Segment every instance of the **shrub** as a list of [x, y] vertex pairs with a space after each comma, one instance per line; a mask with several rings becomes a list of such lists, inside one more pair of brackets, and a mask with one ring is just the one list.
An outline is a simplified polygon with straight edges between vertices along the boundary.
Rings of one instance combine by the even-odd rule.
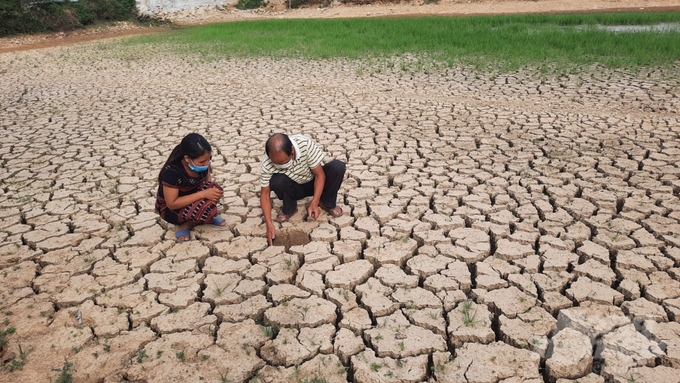
[[22, 33], [31, 33], [49, 31], [65, 31], [85, 26], [100, 21], [130, 20], [137, 16], [136, 4], [135, 0], [80, 0], [73, 2], [69, 0], [60, 2], [49, 0], [0, 0], [0, 36]]
[[136, 8], [136, 0], [79, 0], [84, 1], [89, 4], [98, 20], [112, 20], [110, 21], [130, 19], [135, 17], [137, 13]]
[[259, 8], [267, 4], [265, 0], [238, 0], [235, 6], [238, 9], [244, 10], [247, 9], [254, 9]]
[[291, 9], [299, 8], [304, 6], [307, 7], [319, 6], [324, 7], [330, 5], [332, 0], [285, 0], [288, 7]]
[[52, 31], [63, 31], [75, 29], [83, 25], [80, 22], [74, 7], [66, 7], [59, 3], [44, 3], [33, 6], [29, 10], [37, 16], [41, 23], [45, 26], [45, 30]]
[[35, 14], [28, 11], [23, 7], [20, 0], [0, 0], [0, 36], [19, 33], [36, 32], [44, 31], [45, 29], [41, 22]]
[[301, 6], [306, 4], [308, 2], [305, 0], [287, 0], [288, 6], [291, 9], [300, 8]]

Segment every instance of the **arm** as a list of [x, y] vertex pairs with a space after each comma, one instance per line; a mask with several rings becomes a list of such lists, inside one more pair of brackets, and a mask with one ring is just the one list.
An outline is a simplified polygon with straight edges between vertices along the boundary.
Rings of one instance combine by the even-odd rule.
[[322, 166], [319, 165], [314, 168], [310, 170], [314, 176], [314, 186], [313, 197], [311, 202], [308, 208], [308, 216], [315, 220], [319, 217], [320, 213], [319, 207], [318, 207], [320, 200], [324, 187], [326, 179], [325, 173]]
[[271, 213], [272, 207], [270, 195], [271, 191], [270, 187], [266, 186], [261, 188], [260, 197], [260, 203], [263, 214], [265, 219], [265, 223], [267, 232], [267, 239], [270, 246], [273, 244], [273, 240], [275, 237], [275, 227], [273, 223]]
[[193, 203], [202, 199], [206, 198], [206, 190], [196, 192], [182, 197], [178, 197], [179, 193], [179, 189], [163, 185], [163, 193], [165, 200], [166, 204], [170, 210], [178, 210], [187, 206]]

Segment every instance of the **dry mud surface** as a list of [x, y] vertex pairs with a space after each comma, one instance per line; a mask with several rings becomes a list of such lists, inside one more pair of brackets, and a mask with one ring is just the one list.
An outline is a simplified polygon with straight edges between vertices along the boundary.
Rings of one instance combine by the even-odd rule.
[[[0, 214], [0, 330], [14, 328], [2, 350], [1, 382], [54, 382], [67, 361], [74, 382], [514, 382], [677, 382], [680, 359], [680, 122], [680, 80], [677, 68], [636, 73], [598, 69], [553, 78], [528, 70], [498, 76], [454, 68], [403, 72], [399, 64], [379, 70], [358, 62], [279, 60], [232, 60], [204, 62], [161, 54], [119, 57], [96, 45], [7, 53], [0, 56]], [[278, 246], [267, 247], [258, 196], [259, 162], [267, 136], [278, 131], [305, 133], [349, 167], [339, 198], [345, 216], [306, 223], [299, 214], [279, 228]], [[228, 228], [198, 227], [190, 243], [175, 243], [173, 230], [153, 213], [157, 171], [172, 148], [188, 132], [202, 133], [213, 143], [215, 178], [226, 189], [221, 205]]]

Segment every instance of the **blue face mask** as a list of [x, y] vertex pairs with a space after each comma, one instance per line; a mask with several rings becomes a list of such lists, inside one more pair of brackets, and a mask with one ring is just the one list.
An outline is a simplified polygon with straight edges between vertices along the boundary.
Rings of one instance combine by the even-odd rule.
[[190, 159], [187, 163], [188, 166], [192, 171], [200, 173], [207, 171], [209, 168], [209, 164], [204, 166], [198, 166], [193, 163], [193, 160]]

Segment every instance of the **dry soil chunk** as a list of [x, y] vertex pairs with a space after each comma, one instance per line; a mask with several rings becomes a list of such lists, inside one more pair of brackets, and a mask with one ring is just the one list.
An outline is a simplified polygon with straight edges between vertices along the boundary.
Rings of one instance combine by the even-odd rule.
[[442, 304], [441, 300], [434, 294], [430, 291], [419, 287], [413, 288], [397, 288], [395, 292], [392, 294], [392, 298], [407, 308], [414, 308], [418, 309], [429, 308], [440, 308]]
[[609, 250], [605, 247], [590, 241], [586, 241], [577, 249], [577, 253], [587, 259], [594, 259], [606, 265], [610, 265], [610, 255]]
[[261, 349], [260, 354], [264, 360], [276, 366], [284, 366], [289, 367], [299, 362], [308, 360], [315, 355], [314, 351], [310, 350], [298, 341], [299, 330], [291, 328], [281, 328], [276, 338], [267, 342]]
[[365, 259], [371, 262], [377, 267], [388, 264], [391, 264], [401, 266], [413, 256], [418, 246], [416, 241], [407, 237], [403, 240], [391, 241], [387, 241], [382, 237], [375, 239], [368, 240], [367, 247], [364, 251], [364, 255]]
[[230, 346], [246, 344], [251, 347], [258, 349], [270, 339], [272, 329], [264, 327], [255, 323], [252, 319], [248, 319], [241, 322], [235, 323], [221, 323], [217, 332], [216, 344], [228, 349]]
[[498, 241], [496, 251], [494, 255], [501, 259], [509, 261], [524, 258], [530, 255], [534, 254], [534, 249], [530, 245], [526, 245], [518, 242], [514, 242], [504, 238]]
[[345, 312], [343, 312], [343, 316], [339, 326], [342, 328], [346, 328], [352, 331], [357, 334], [363, 334], [364, 330], [370, 329], [372, 326], [371, 316], [370, 318], [368, 311], [360, 307], [356, 307]]
[[646, 320], [653, 320], [657, 322], [668, 322], [668, 317], [662, 306], [654, 303], [644, 298], [639, 298], [632, 301], [627, 301], [622, 304], [621, 308], [625, 314], [629, 316], [634, 323], [638, 324]]
[[337, 333], [334, 340], [334, 353], [338, 355], [344, 364], [348, 364], [351, 356], [355, 355], [365, 349], [365, 345], [361, 337], [357, 336], [350, 330], [342, 327]]
[[442, 335], [436, 334], [429, 330], [415, 325], [411, 325], [399, 328], [390, 327], [386, 328], [374, 328], [364, 331], [364, 336], [369, 339], [373, 349], [375, 350], [378, 356], [386, 356], [396, 358], [401, 358], [420, 355], [426, 355], [434, 351], [444, 351], [446, 348], [446, 343]]
[[608, 286], [612, 286], [613, 283], [616, 279], [616, 275], [609, 265], [605, 265], [593, 259], [588, 259], [585, 263], [578, 265], [574, 268], [574, 271], [577, 276], [585, 276], [590, 278], [591, 280], [602, 283]]
[[640, 367], [632, 368], [624, 375], [613, 377], [613, 383], [628, 383], [632, 381], [636, 383], [649, 383], [672, 382], [678, 382], [678, 371], [674, 368], [663, 366], [658, 366], [656, 367]]
[[448, 235], [454, 242], [455, 246], [451, 255], [466, 263], [472, 263], [480, 261], [490, 254], [490, 243], [488, 234], [481, 230], [469, 228], [456, 228], [458, 229], [451, 230]]
[[651, 340], [657, 342], [666, 355], [662, 357], [662, 364], [676, 368], [680, 368], [680, 323], [674, 322], [662, 323], [658, 323], [652, 320], [647, 320], [642, 323], [641, 333]]
[[469, 300], [459, 304], [455, 309], [451, 310], [448, 314], [448, 335], [449, 341], [457, 347], [459, 347], [466, 342], [485, 343], [490, 343], [494, 341], [495, 335], [491, 327], [493, 315], [489, 311], [486, 306], [477, 304]]
[[594, 373], [591, 373], [585, 376], [574, 380], [570, 379], [566, 379], [562, 378], [557, 380], [556, 383], [603, 383], [605, 382], [603, 377]]
[[216, 324], [217, 318], [213, 315], [209, 315], [210, 306], [208, 303], [196, 302], [188, 307], [156, 317], [151, 320], [151, 327], [156, 331], [163, 334], [168, 333], [192, 330], [196, 329], [205, 324]]
[[648, 276], [652, 285], [645, 287], [645, 298], [646, 298], [653, 302], [661, 304], [664, 300], [676, 298], [680, 297], [680, 281], [674, 280], [667, 272], [655, 272]]
[[614, 306], [602, 305], [590, 302], [587, 302], [580, 306], [562, 310], [558, 313], [558, 329], [569, 327], [579, 331], [589, 336], [593, 345], [596, 339], [606, 334], [619, 327], [629, 324], [630, 320], [628, 319], [620, 308]]
[[265, 383], [284, 382], [316, 382], [339, 383], [346, 383], [347, 379], [347, 373], [336, 355], [318, 355], [313, 358], [303, 363], [288, 368], [282, 367], [278, 367], [266, 366], [258, 372], [258, 380]]
[[373, 265], [368, 260], [358, 260], [336, 266], [334, 270], [326, 273], [326, 284], [332, 288], [341, 288], [351, 290], [358, 285], [366, 281], [373, 273]]
[[419, 278], [415, 275], [409, 275], [404, 272], [402, 267], [391, 264], [385, 264], [376, 271], [375, 276], [378, 279], [385, 285], [391, 287], [399, 286], [404, 287], [417, 287]]
[[499, 320], [501, 337], [506, 342], [513, 346], [532, 350], [538, 353], [541, 357], [545, 357], [548, 347], [548, 336], [556, 329], [556, 320], [546, 311], [539, 307], [534, 307], [527, 312], [519, 314], [517, 318], [511, 319], [501, 314]]
[[617, 351], [632, 358], [638, 366], [645, 366], [654, 367], [656, 358], [666, 354], [660, 348], [657, 342], [650, 340], [641, 333], [636, 330], [634, 324], [631, 324], [621, 327], [605, 335], [598, 342], [598, 352], [605, 348]]
[[491, 291], [484, 295], [484, 302], [489, 304], [499, 312], [510, 318], [515, 318], [518, 313], [526, 312], [537, 304], [536, 298], [530, 296], [520, 291], [517, 287], [511, 286], [511, 287]]
[[285, 304], [279, 305], [266, 310], [264, 314], [265, 322], [276, 327], [293, 327], [297, 328], [308, 327], [317, 327], [325, 323], [334, 324], [336, 319], [335, 305], [329, 301], [316, 296], [312, 296], [308, 298], [293, 298]]
[[416, 383], [424, 381], [426, 379], [428, 363], [428, 355], [423, 355], [399, 359], [395, 359], [388, 357], [377, 357], [373, 351], [369, 349], [351, 357], [351, 363], [354, 374], [355, 383], [384, 383], [393, 382]]
[[456, 358], [451, 360], [449, 353], [438, 353], [434, 355], [434, 375], [438, 382], [463, 383], [477, 383], [498, 382], [512, 378], [521, 381], [530, 381], [534, 379], [542, 379], [539, 370], [540, 359], [539, 355], [528, 350], [517, 349], [502, 342], [495, 342], [487, 345], [475, 343], [466, 343], [456, 350]]
[[265, 296], [261, 295], [256, 295], [236, 304], [215, 306], [213, 313], [219, 317], [225, 322], [238, 322], [246, 319], [261, 320], [265, 311], [272, 306], [272, 303], [268, 302]]
[[597, 282], [592, 281], [587, 277], [579, 277], [577, 281], [573, 282], [569, 289], [567, 289], [566, 293], [568, 297], [582, 303], [586, 301], [591, 301], [599, 303], [619, 306], [623, 301], [623, 294], [611, 288], [607, 285]]
[[549, 351], [547, 357], [546, 366], [548, 373], [553, 379], [564, 378], [579, 378], [584, 376], [590, 372], [593, 363], [592, 348], [590, 340], [585, 334], [570, 328], [565, 328], [552, 337]]

